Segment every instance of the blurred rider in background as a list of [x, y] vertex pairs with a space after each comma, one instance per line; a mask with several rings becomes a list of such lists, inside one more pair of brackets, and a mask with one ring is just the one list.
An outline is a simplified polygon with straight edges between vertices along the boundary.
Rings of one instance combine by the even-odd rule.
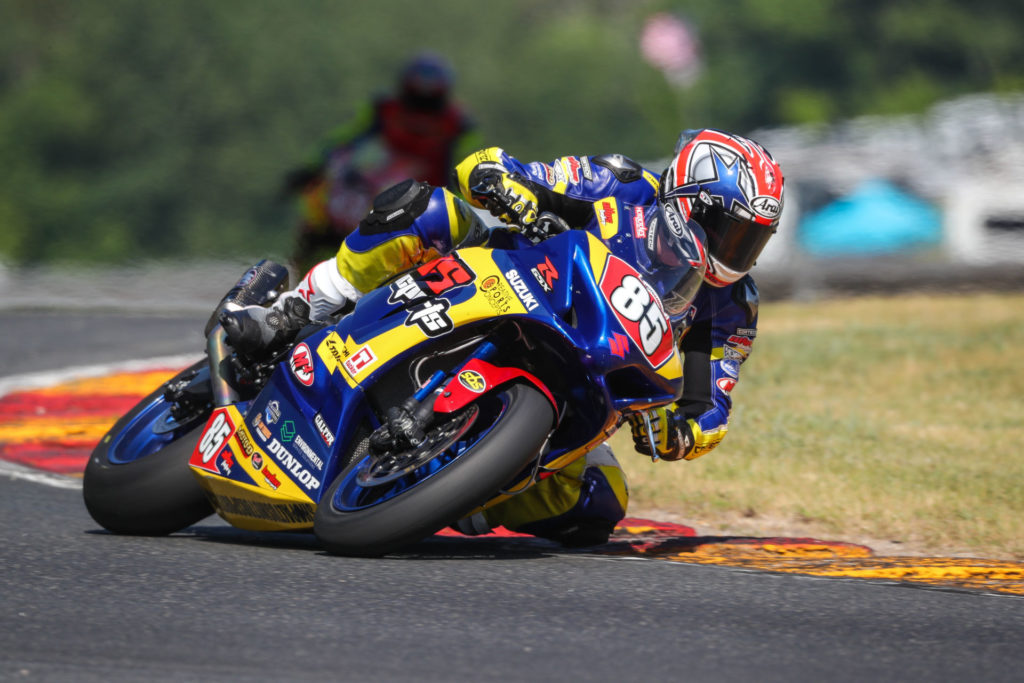
[[[759, 295], [749, 271], [779, 223], [783, 201], [783, 178], [780, 167], [766, 150], [753, 140], [711, 129], [684, 131], [677, 142], [673, 159], [660, 177], [623, 155], [566, 156], [549, 163], [523, 163], [496, 146], [473, 153], [456, 166], [453, 181], [461, 195], [536, 241], [570, 228], [587, 230], [629, 261], [655, 289], [673, 328], [668, 333], [683, 357], [684, 379], [682, 394], [676, 402], [629, 417], [636, 450], [663, 460], [692, 460], [714, 449], [726, 435], [732, 403], [731, 393], [756, 335]], [[270, 308], [248, 307], [221, 316], [230, 343], [241, 352], [255, 355], [283, 347], [309, 319], [321, 319], [380, 285], [396, 273], [477, 239], [479, 221], [462, 200], [447, 190], [409, 180], [382, 193], [358, 229], [343, 242], [336, 256], [315, 266], [296, 289], [283, 293]], [[457, 523], [464, 533], [483, 533], [496, 526], [556, 540], [571, 546], [603, 543], [625, 514], [628, 494], [624, 473], [608, 447], [603, 444], [526, 491]], [[544, 279], [555, 275], [534, 273], [536, 289], [545, 290]], [[490, 246], [501, 231], [494, 230], [488, 239]]]
[[411, 178], [435, 185], [444, 185], [453, 163], [481, 145], [481, 140], [470, 117], [451, 97], [454, 75], [447, 61], [435, 54], [421, 53], [401, 67], [395, 94], [378, 96], [362, 105], [352, 120], [329, 132], [306, 164], [288, 174], [285, 181], [285, 193], [298, 196], [301, 215], [294, 258], [296, 266], [302, 273], [317, 262], [332, 255], [341, 241], [368, 211], [373, 198], [382, 190], [406, 178]]

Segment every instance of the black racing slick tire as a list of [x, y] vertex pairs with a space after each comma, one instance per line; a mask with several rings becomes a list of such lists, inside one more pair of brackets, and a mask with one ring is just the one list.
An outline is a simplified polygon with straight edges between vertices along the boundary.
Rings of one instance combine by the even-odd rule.
[[[205, 359], [183, 371], [145, 398], [115, 423], [92, 452], [85, 470], [83, 482], [83, 495], [86, 508], [95, 521], [109, 531], [120, 534], [145, 535], [166, 535], [187, 527], [212, 514], [213, 509], [191, 472], [188, 462], [205, 425], [205, 419], [198, 415], [180, 428], [168, 433], [166, 444], [145, 433], [152, 426], [146, 420], [166, 413], [161, 407], [164, 392], [169, 383], [197, 373], [206, 363]], [[150, 452], [134, 459], [125, 459], [116, 452], [119, 444], [123, 444], [131, 433], [138, 443], [148, 444]]]
[[449, 525], [493, 496], [519, 473], [537, 456], [554, 422], [554, 411], [549, 401], [536, 388], [516, 383], [500, 391], [503, 408], [493, 412], [491, 421], [478, 430], [480, 435], [442, 469], [412, 485], [399, 484], [400, 492], [365, 505], [339, 509], [346, 496], [340, 485], [352, 490], [359, 489], [354, 482], [357, 470], [366, 462], [366, 458], [355, 458], [337, 477], [321, 499], [314, 521], [314, 532], [327, 551], [334, 554], [357, 556], [378, 556], [392, 552], [431, 535]]

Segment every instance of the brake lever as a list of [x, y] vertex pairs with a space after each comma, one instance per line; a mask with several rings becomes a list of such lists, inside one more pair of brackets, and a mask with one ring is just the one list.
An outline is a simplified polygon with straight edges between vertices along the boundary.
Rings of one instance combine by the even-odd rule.
[[647, 411], [643, 411], [641, 414], [645, 427], [647, 433], [648, 441], [651, 450], [650, 455], [652, 462], [656, 462], [660, 460], [660, 456], [657, 454], [655, 446], [655, 440], [654, 433], [651, 421]]

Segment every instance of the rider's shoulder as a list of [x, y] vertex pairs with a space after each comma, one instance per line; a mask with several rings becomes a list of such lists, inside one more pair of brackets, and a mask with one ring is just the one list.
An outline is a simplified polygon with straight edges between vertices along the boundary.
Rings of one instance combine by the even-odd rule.
[[629, 183], [634, 182], [643, 178], [644, 168], [636, 161], [622, 154], [601, 154], [590, 158], [592, 163], [610, 170], [618, 181], [624, 183]]

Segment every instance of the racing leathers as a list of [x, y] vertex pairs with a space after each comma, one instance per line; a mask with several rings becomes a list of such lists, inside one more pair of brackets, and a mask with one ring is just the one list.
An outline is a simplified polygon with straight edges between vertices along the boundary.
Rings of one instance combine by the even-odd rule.
[[[506, 221], [528, 223], [544, 212], [553, 212], [574, 228], [587, 230], [607, 241], [628, 233], [645, 245], [636, 253], [652, 255], [654, 231], [650, 230], [659, 181], [657, 175], [622, 155], [566, 156], [549, 163], [518, 161], [496, 146], [471, 154], [456, 167], [455, 180], [461, 193], [479, 207], [486, 207]], [[684, 364], [684, 389], [676, 404], [652, 413], [656, 454], [669, 459], [694, 459], [714, 449], [726, 434], [732, 405], [731, 393], [739, 378], [739, 367], [750, 353], [756, 333], [759, 291], [749, 275], [726, 287], [701, 286], [692, 303], [683, 311], [669, 311]], [[634, 441], [643, 442], [645, 454], [651, 445], [638, 421], [634, 423]], [[495, 186], [504, 197], [496, 204], [488, 198]], [[634, 263], [642, 271], [648, 264]]]

